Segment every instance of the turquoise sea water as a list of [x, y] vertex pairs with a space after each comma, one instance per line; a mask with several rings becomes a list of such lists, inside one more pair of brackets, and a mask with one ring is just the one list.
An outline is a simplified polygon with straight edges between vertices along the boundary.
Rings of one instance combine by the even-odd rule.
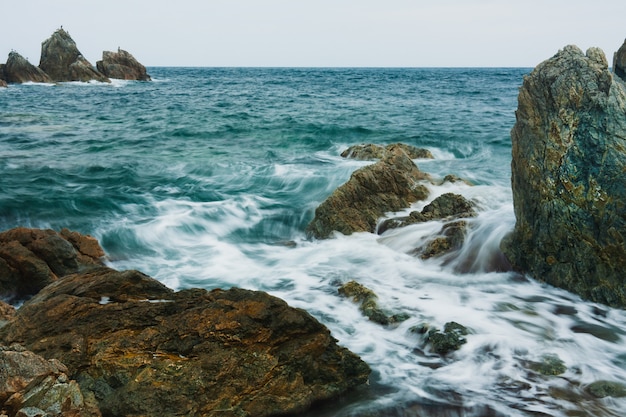
[[[568, 293], [494, 267], [499, 256], [498, 243], [514, 224], [510, 186], [510, 129], [514, 125], [517, 91], [528, 69], [343, 69], [149, 68], [153, 82], [76, 83], [11, 85], [0, 93], [0, 230], [21, 226], [59, 229], [65, 227], [98, 237], [115, 269], [139, 269], [174, 288], [236, 286], [267, 291], [309, 311], [329, 328], [340, 343], [360, 355], [374, 369], [369, 387], [311, 412], [309, 416], [621, 416], [626, 407], [625, 399], [592, 397], [586, 387], [596, 380], [626, 381], [626, 312], [583, 301]], [[437, 179], [451, 173], [475, 183], [431, 186], [431, 199], [445, 192], [461, 193], [480, 207], [463, 249], [452, 257], [424, 261], [407, 254], [441, 229], [440, 221], [417, 225], [379, 235], [365, 233], [319, 241], [307, 239], [304, 231], [317, 206], [356, 169], [369, 163], [343, 159], [338, 155], [350, 145], [369, 142], [382, 143], [402, 142], [430, 149], [437, 158], [415, 162]], [[396, 327], [382, 327], [365, 319], [353, 303], [338, 296], [337, 286], [354, 279], [377, 292], [382, 307], [412, 316]], [[473, 330], [462, 349], [444, 358], [431, 352], [411, 327], [425, 323], [441, 328], [449, 320], [461, 323]], [[554, 354], [568, 367], [560, 376], [544, 376], [531, 369]]]

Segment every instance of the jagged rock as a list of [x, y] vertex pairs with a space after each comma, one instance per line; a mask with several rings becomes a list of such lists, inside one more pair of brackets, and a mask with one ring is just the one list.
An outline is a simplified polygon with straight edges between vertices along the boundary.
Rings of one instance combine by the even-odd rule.
[[58, 29], [51, 37], [42, 43], [41, 57], [39, 67], [54, 81], [60, 82], [75, 81], [80, 81], [85, 82], [94, 80], [102, 82], [111, 82], [108, 78], [96, 70], [79, 51], [74, 41], [66, 31], [62, 29]]
[[9, 304], [2, 301], [0, 301], [0, 327], [2, 327], [7, 322], [12, 319], [16, 312], [15, 307]]
[[341, 153], [341, 157], [359, 160], [371, 160], [383, 158], [386, 152], [392, 151], [397, 148], [402, 149], [412, 159], [432, 159], [434, 158], [431, 152], [427, 149], [419, 148], [410, 145], [399, 143], [384, 146], [373, 144], [363, 144], [350, 146], [350, 147]]
[[45, 83], [51, 83], [52, 81], [49, 76], [39, 68], [33, 65], [16, 51], [10, 52], [6, 63], [4, 66], [4, 72], [5, 80], [9, 83], [40, 82]]
[[447, 322], [444, 326], [443, 332], [436, 328], [432, 328], [426, 324], [409, 329], [414, 333], [418, 333], [425, 334], [425, 342], [431, 346], [431, 350], [436, 353], [442, 355], [446, 355], [452, 351], [460, 349], [467, 341], [465, 337], [470, 333], [469, 329], [462, 325], [456, 322]]
[[550, 59], [540, 64], [525, 78], [519, 93], [516, 123], [512, 130], [512, 184], [516, 223], [513, 232], [502, 241], [502, 249], [514, 268], [555, 286], [575, 292], [584, 298], [614, 306], [626, 307], [626, 187], [623, 180], [626, 169], [626, 92], [624, 83], [614, 81], [603, 52], [597, 48], [590, 48], [585, 55], [576, 46], [567, 46]]
[[64, 229], [60, 234], [52, 230], [46, 230], [22, 228], [16, 228], [0, 233], [0, 297], [10, 301], [24, 299], [35, 294], [40, 290], [60, 277], [102, 264], [103, 250], [94, 238]]
[[68, 378], [67, 374], [68, 370], [62, 363], [54, 359], [48, 360], [17, 345], [9, 347], [0, 346], [0, 407], [7, 416], [19, 416], [38, 415], [48, 417], [99, 417], [101, 414], [94, 402], [84, 397], [77, 382]]
[[626, 39], [624, 43], [614, 55], [613, 62], [613, 70], [615, 74], [623, 80], [626, 81]]
[[150, 81], [151, 79], [147, 73], [145, 67], [135, 59], [133, 55], [126, 51], [118, 48], [118, 52], [104, 51], [102, 60], [96, 62], [97, 69], [107, 77], [117, 79], [131, 80]]
[[371, 290], [355, 281], [350, 281], [347, 283], [342, 285], [338, 290], [339, 294], [352, 299], [352, 301], [360, 304], [359, 308], [363, 315], [372, 321], [384, 325], [396, 323], [406, 320], [409, 317], [405, 314], [397, 314], [389, 316], [378, 306], [378, 296]]
[[77, 380], [83, 393], [94, 396], [104, 416], [144, 415], [161, 416], [264, 416], [302, 412], [315, 401], [334, 398], [350, 388], [368, 381], [369, 368], [358, 356], [338, 346], [328, 330], [305, 311], [289, 307], [285, 302], [266, 293], [236, 289], [211, 291], [192, 289], [174, 292], [153, 279], [136, 271], [121, 272], [102, 267], [87, 273], [67, 276], [46, 287], [21, 307], [11, 321], [0, 330], [0, 341], [7, 343], [18, 340], [27, 348], [47, 358], [57, 358], [67, 365], [70, 377]]
[[350, 234], [356, 232], [374, 232], [378, 219], [388, 212], [401, 210], [407, 208], [413, 202], [425, 199], [428, 194], [427, 188], [418, 182], [429, 179], [428, 174], [421, 172], [408, 155], [401, 148], [395, 148], [385, 153], [382, 159], [376, 163], [362, 168], [354, 172], [349, 181], [341, 186], [316, 209], [314, 218], [307, 228], [307, 232], [314, 237], [319, 239], [328, 238], [334, 230], [344, 234]]
[[461, 248], [465, 241], [468, 225], [467, 221], [455, 221], [443, 225], [438, 235], [433, 239], [427, 242], [425, 246], [414, 249], [411, 254], [418, 256], [422, 259], [428, 259], [442, 255]]

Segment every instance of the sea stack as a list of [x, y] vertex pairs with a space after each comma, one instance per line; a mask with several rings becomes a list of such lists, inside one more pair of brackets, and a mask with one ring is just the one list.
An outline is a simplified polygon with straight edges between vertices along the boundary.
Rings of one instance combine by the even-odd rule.
[[48, 83], [52, 82], [49, 76], [39, 68], [33, 65], [25, 58], [17, 52], [14, 51], [10, 52], [6, 63], [4, 66], [4, 75], [6, 82], [11, 83], [37, 82]]
[[107, 77], [115, 79], [150, 81], [151, 79], [146, 70], [145, 66], [138, 62], [133, 55], [126, 51], [118, 48], [118, 52], [106, 51], [103, 52], [103, 56], [101, 61], [97, 61], [96, 65], [98, 70]]
[[626, 81], [626, 39], [623, 44], [614, 55], [613, 64], [613, 70], [615, 74], [623, 80]]
[[50, 76], [53, 81], [61, 82], [74, 81], [79, 81], [86, 82], [94, 80], [102, 82], [111, 82], [108, 78], [95, 69], [83, 55], [79, 51], [74, 41], [66, 31], [61, 28], [54, 32], [52, 36], [42, 43], [42, 47], [40, 63], [39, 67]]
[[626, 171], [626, 85], [609, 71], [607, 59], [601, 49], [591, 47], [585, 54], [575, 46], [567, 46], [553, 57], [537, 66], [524, 80], [519, 93], [515, 124], [512, 130], [512, 186], [516, 223], [513, 232], [502, 241], [502, 249], [514, 268], [537, 279], [578, 294], [586, 299], [622, 308], [626, 307], [626, 186], [623, 176]]

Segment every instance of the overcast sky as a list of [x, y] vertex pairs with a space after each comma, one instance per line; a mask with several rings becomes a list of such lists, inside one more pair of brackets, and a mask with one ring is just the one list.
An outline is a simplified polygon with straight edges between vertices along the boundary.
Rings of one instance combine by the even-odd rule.
[[118, 46], [130, 52], [146, 66], [334, 66], [416, 67], [439, 66], [497, 66], [532, 67], [550, 57], [566, 44], [575, 44], [584, 50], [591, 46], [601, 46], [611, 63], [613, 54], [626, 39], [626, 0], [300, 0], [112, 0], [93, 2], [82, 0], [29, 0], [4, 4], [0, 38], [0, 63], [13, 48], [35, 65], [39, 63], [42, 42], [61, 26], [68, 31], [85, 57], [93, 64], [100, 59], [103, 50], [116, 50]]

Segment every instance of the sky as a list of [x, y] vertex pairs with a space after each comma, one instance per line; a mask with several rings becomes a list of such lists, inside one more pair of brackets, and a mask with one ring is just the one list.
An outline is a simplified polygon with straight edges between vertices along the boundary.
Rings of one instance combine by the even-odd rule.
[[112, 0], [93, 2], [82, 0], [29, 0], [4, 4], [0, 29], [0, 62], [4, 62], [9, 52], [14, 49], [35, 65], [39, 64], [42, 42], [61, 26], [69, 33], [84, 56], [93, 64], [102, 57], [102, 51], [120, 48], [128, 51], [146, 66], [347, 67], [533, 67], [552, 56], [565, 45], [574, 44], [584, 50], [594, 45], [604, 50], [611, 64], [613, 54], [626, 39], [626, 0], [290, 0]]

